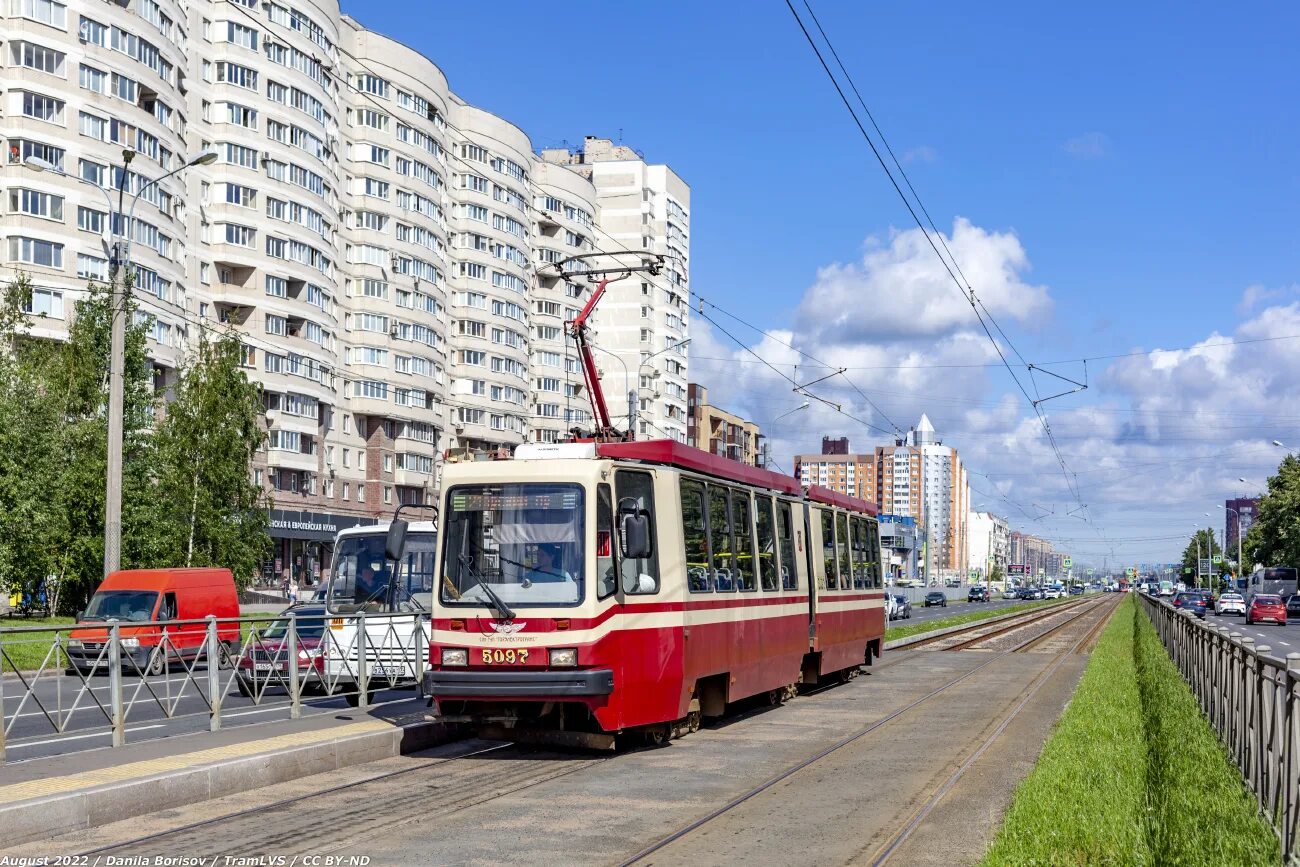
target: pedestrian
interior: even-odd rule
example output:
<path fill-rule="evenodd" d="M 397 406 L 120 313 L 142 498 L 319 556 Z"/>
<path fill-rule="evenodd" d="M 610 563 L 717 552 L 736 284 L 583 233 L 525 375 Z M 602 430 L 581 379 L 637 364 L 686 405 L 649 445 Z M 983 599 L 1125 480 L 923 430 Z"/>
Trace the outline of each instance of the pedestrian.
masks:
<path fill-rule="evenodd" d="M 287 597 L 290 605 L 296 604 L 298 599 L 298 587 L 296 582 L 290 582 L 287 589 Z"/>

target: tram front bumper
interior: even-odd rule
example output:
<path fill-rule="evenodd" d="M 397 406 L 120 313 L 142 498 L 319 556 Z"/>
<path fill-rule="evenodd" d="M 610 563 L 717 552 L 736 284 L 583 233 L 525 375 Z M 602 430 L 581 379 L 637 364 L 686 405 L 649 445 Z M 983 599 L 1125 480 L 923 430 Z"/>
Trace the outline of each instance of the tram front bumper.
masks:
<path fill-rule="evenodd" d="M 426 695 L 438 697 L 546 698 L 564 696 L 608 696 L 614 690 L 614 677 L 611 669 L 578 670 L 504 671 L 471 670 L 433 670 L 424 672 L 424 690 Z"/>

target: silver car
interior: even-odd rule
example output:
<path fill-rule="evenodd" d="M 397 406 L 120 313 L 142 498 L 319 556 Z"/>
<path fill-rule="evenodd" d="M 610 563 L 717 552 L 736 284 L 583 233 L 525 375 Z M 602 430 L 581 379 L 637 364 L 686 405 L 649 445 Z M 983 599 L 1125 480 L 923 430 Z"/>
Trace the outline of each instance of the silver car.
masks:
<path fill-rule="evenodd" d="M 1227 614 L 1235 614 L 1241 616 L 1245 616 L 1245 603 L 1244 598 L 1241 594 L 1233 592 L 1225 592 L 1218 599 L 1215 606 L 1215 613 L 1221 616 Z"/>

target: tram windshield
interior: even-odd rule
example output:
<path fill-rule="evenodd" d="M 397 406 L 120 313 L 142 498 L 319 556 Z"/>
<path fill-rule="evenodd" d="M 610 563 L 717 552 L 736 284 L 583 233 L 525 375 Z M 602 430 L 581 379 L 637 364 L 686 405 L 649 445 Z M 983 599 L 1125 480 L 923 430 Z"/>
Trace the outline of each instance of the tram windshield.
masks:
<path fill-rule="evenodd" d="M 393 563 L 385 558 L 386 531 L 345 536 L 338 543 L 326 602 L 329 613 L 338 614 L 400 612 L 430 611 L 432 604 L 433 563 L 436 547 L 436 534 L 412 532 L 406 538 L 403 561 L 394 579 Z"/>
<path fill-rule="evenodd" d="M 511 484 L 456 486 L 449 491 L 444 519 L 444 546 L 439 599 L 449 605 L 495 606 L 499 601 L 511 606 L 570 606 L 582 602 L 584 591 L 584 490 L 576 484 L 515 483 Z"/>

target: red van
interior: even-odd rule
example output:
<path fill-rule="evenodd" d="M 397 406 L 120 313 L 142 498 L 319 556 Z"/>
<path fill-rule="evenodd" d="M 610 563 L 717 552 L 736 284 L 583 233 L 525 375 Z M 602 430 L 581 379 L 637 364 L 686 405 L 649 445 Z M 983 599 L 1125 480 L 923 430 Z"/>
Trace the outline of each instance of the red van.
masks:
<path fill-rule="evenodd" d="M 210 568 L 120 570 L 107 576 L 92 596 L 85 610 L 78 616 L 78 626 L 69 633 L 68 652 L 72 665 L 85 673 L 108 661 L 104 647 L 110 632 L 104 623 L 119 621 L 124 670 L 161 674 L 168 660 L 192 659 L 201 653 L 206 637 L 206 625 L 202 622 L 165 626 L 169 641 L 166 653 L 155 653 L 165 628 L 155 625 L 157 621 L 201 620 L 212 614 L 221 621 L 218 626 L 219 640 L 234 654 L 240 639 L 238 596 L 232 573 L 228 569 Z M 135 664 L 127 661 L 128 654 Z"/>

